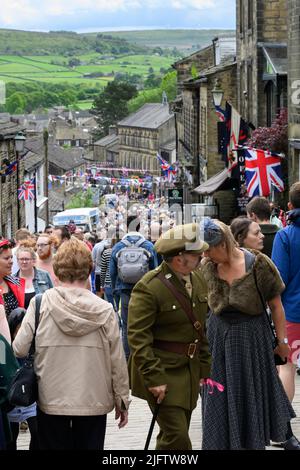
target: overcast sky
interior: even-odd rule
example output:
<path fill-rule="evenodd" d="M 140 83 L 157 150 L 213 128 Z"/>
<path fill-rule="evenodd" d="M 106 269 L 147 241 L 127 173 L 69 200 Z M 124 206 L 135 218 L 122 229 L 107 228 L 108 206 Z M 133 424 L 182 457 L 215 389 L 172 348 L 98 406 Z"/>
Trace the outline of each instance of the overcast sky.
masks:
<path fill-rule="evenodd" d="M 47 31 L 52 30 L 70 30 L 79 32 L 123 29 L 176 28 L 230 28 L 235 29 L 235 0 L 0 0 L 0 28 Z"/>

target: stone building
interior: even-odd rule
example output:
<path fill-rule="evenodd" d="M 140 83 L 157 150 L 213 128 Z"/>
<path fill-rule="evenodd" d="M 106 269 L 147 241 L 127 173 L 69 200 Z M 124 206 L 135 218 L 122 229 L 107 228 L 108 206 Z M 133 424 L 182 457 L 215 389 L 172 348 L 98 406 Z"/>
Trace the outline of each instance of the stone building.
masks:
<path fill-rule="evenodd" d="M 119 138 L 116 133 L 117 131 L 114 125 L 110 130 L 110 134 L 97 141 L 93 143 L 94 151 L 94 160 L 98 162 L 104 163 L 111 164 L 111 166 L 117 166 L 119 162 Z"/>
<path fill-rule="evenodd" d="M 88 163 L 85 157 L 84 149 L 80 148 L 76 148 L 64 149 L 54 144 L 49 139 L 48 144 L 48 174 L 54 176 L 64 176 L 63 180 L 52 181 L 48 189 L 49 202 L 48 206 L 49 214 L 49 220 L 51 223 L 53 215 L 60 211 L 64 210 L 65 204 L 68 203 L 72 196 L 77 193 L 82 189 L 81 180 L 76 176 L 77 172 L 85 172 Z M 38 218 L 42 219 L 39 225 L 43 227 L 46 219 L 46 205 L 42 204 L 43 200 L 43 192 L 44 190 L 42 182 L 44 181 L 44 159 L 45 149 L 42 136 L 29 139 L 26 143 L 26 149 L 28 153 L 26 156 L 26 169 L 28 173 L 37 170 L 37 176 L 41 184 L 38 190 L 38 199 L 41 203 L 38 212 Z M 30 219 L 30 226 L 32 226 L 32 215 L 28 214 L 28 224 Z"/>
<path fill-rule="evenodd" d="M 14 139 L 17 134 L 24 131 L 23 127 L 9 121 L 1 122 L 0 123 L 0 166 L 1 170 L 0 183 L 0 219 L 1 235 L 11 239 L 18 228 L 25 226 L 25 216 L 24 201 L 19 201 L 17 196 L 18 192 L 17 190 L 24 181 L 24 161 L 22 152 L 18 156 L 15 147 L 15 143 Z M 9 166 L 19 159 L 19 165 L 12 168 Z M 13 169 L 8 175 L 8 168 Z"/>
<path fill-rule="evenodd" d="M 152 174 L 160 175 L 161 170 L 156 155 L 164 149 L 164 156 L 166 160 L 171 161 L 171 155 L 166 150 L 166 145 L 175 141 L 175 127 L 174 114 L 170 112 L 168 103 L 165 100 L 162 104 L 158 103 L 149 103 L 144 105 L 136 112 L 117 123 L 117 133 L 119 140 L 119 165 L 123 167 L 146 171 Z"/>
<path fill-rule="evenodd" d="M 296 181 L 300 181 L 300 20 L 300 4 L 299 0 L 288 0 L 288 11 L 289 15 L 288 20 L 288 76 L 288 91 L 289 101 L 288 103 L 289 111 L 289 186 Z"/>
<path fill-rule="evenodd" d="M 227 48 L 227 55 L 221 51 L 216 38 L 212 45 L 174 64 L 174 68 L 177 69 L 180 94 L 174 102 L 173 107 L 176 117 L 178 161 L 193 176 L 193 182 L 190 186 L 185 202 L 199 202 L 198 194 L 205 196 L 213 195 L 214 201 L 219 207 L 219 216 L 227 222 L 234 214 L 235 207 L 233 191 L 228 176 L 224 170 L 225 166 L 219 153 L 218 121 L 213 102 L 212 92 L 217 78 L 224 93 L 223 107 L 226 100 L 236 107 L 237 74 L 235 57 L 234 39 L 228 37 Z M 204 192 L 194 192 L 193 189 L 204 183 L 209 180 Z M 198 75 L 195 79 L 191 77 L 191 62 L 198 71 Z M 229 187 L 229 191 L 224 192 L 217 190 Z M 197 57 L 200 63 L 194 63 Z M 210 179 L 214 178 L 212 185 Z M 192 63 L 191 56 L 194 56 Z"/>
<path fill-rule="evenodd" d="M 262 126 L 270 126 L 279 108 L 287 106 L 287 0 L 237 0 L 236 5 L 237 20 L 236 24 L 237 52 L 237 65 L 238 87 L 237 91 L 239 112 L 246 121 L 253 123 L 255 127 Z"/>

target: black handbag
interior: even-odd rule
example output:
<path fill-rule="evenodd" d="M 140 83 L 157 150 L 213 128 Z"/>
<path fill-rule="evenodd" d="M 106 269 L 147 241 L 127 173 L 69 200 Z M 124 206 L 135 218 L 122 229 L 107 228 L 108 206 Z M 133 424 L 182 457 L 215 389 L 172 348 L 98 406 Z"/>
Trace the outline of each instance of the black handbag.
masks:
<path fill-rule="evenodd" d="M 276 336 L 272 322 L 270 318 L 270 316 L 267 311 L 265 302 L 261 292 L 258 286 L 258 284 L 255 270 L 253 267 L 253 273 L 256 286 L 258 292 L 263 306 L 264 311 L 267 317 L 268 323 L 270 327 L 272 333 L 273 339 L 273 349 L 275 349 L 276 348 L 278 344 L 278 340 Z M 284 361 L 279 354 L 274 354 L 274 359 L 276 367 L 277 366 L 284 365 L 288 362 L 286 357 Z"/>
<path fill-rule="evenodd" d="M 25 407 L 33 404 L 38 399 L 38 391 L 37 378 L 34 369 L 35 338 L 39 320 L 40 308 L 42 297 L 42 293 L 35 296 L 36 303 L 35 314 L 35 330 L 29 352 L 22 366 L 18 369 L 13 378 L 8 391 L 8 400 L 12 406 L 23 406 Z"/>

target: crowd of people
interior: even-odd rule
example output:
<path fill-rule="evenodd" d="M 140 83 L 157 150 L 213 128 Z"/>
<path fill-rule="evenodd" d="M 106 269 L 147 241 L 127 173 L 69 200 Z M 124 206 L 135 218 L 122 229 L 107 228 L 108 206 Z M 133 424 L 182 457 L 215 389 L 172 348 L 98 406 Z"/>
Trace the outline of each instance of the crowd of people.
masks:
<path fill-rule="evenodd" d="M 31 434 L 30 449 L 104 449 L 107 414 L 114 409 L 120 429 L 127 424 L 130 394 L 146 400 L 159 425 L 156 448 L 160 450 L 190 450 L 189 424 L 200 393 L 202 402 L 203 450 L 263 449 L 273 441 L 288 450 L 300 450 L 300 443 L 293 433 L 290 421 L 296 416 L 292 407 L 300 337 L 300 264 L 298 255 L 300 247 L 300 181 L 291 187 L 287 216 L 263 197 L 254 197 L 246 207 L 246 215 L 235 218 L 230 225 L 205 217 L 201 221 L 183 225 L 164 199 L 128 202 L 121 198 L 101 212 L 96 233 L 85 232 L 71 220 L 67 226 L 46 226 L 43 233 L 33 234 L 24 228 L 17 230 L 13 241 L 0 237 L 0 341 L 13 351 L 20 365 L 28 353 L 35 334 L 35 370 L 38 382 L 38 401 L 27 407 L 15 407 L 8 402 L 6 387 L 0 387 L 0 449 L 16 450 L 20 423 L 27 423 Z M 35 332 L 36 294 L 42 294 L 38 327 Z M 287 363 L 276 368 L 274 353 Z M 272 343 L 270 319 L 277 338 L 277 344 Z M 1 365 L 1 377 L 5 375 L 5 366 Z"/>

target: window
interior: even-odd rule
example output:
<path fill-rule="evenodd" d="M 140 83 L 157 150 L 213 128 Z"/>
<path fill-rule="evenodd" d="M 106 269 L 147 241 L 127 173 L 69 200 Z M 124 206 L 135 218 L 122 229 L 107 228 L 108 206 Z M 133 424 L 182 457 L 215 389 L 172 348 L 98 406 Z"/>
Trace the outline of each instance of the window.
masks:
<path fill-rule="evenodd" d="M 273 113 L 274 107 L 274 85 L 272 81 L 269 81 L 267 85 L 266 86 L 266 93 L 267 117 L 267 126 L 270 127 L 272 123 L 274 115 L 274 111 Z"/>
<path fill-rule="evenodd" d="M 112 162 L 113 164 L 114 160 L 114 157 L 113 152 L 109 151 L 107 151 L 107 162 Z"/>
<path fill-rule="evenodd" d="M 248 13 L 248 29 L 252 29 L 253 23 L 253 0 L 248 0 L 248 9 L 247 7 Z"/>
<path fill-rule="evenodd" d="M 252 65 L 250 62 L 247 66 L 247 101 L 248 121 L 252 121 L 252 97 L 253 89 L 252 91 L 253 84 Z"/>
<path fill-rule="evenodd" d="M 244 30 L 244 11 L 243 4 L 244 0 L 239 0 L 239 23 L 240 29 L 239 27 L 240 34 L 243 34 Z"/>

